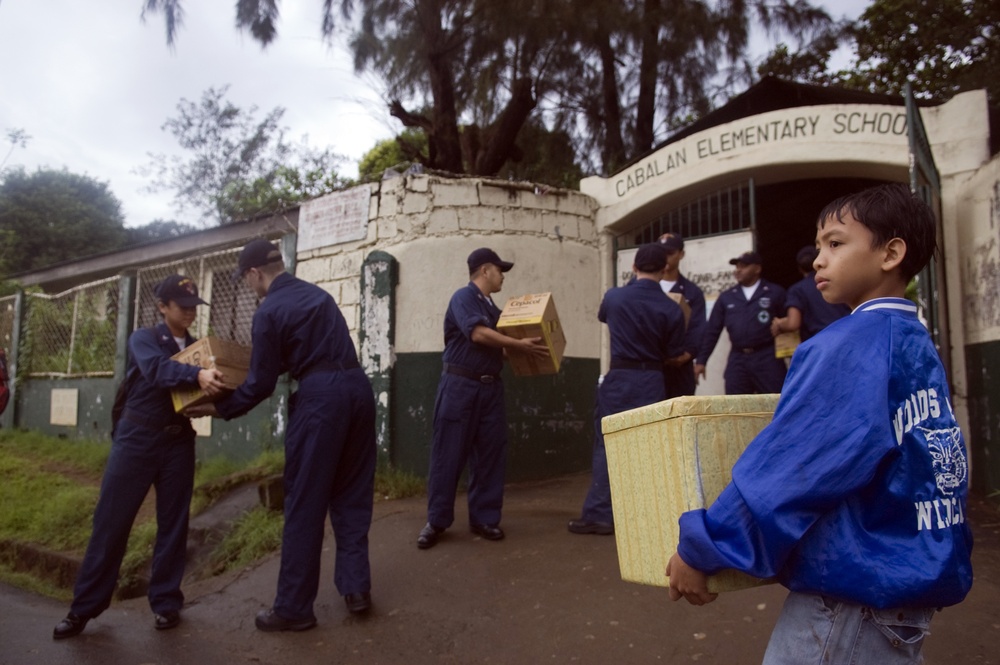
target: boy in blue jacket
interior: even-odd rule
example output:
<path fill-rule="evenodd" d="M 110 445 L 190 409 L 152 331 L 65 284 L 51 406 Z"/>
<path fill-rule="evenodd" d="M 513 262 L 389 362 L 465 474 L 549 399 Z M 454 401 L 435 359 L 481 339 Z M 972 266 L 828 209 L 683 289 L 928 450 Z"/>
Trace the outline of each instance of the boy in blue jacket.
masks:
<path fill-rule="evenodd" d="M 827 302 L 848 304 L 854 311 L 798 347 L 772 422 L 750 445 L 733 468 L 732 481 L 712 506 L 681 515 L 679 547 L 668 563 L 671 599 L 702 605 L 717 597 L 707 591 L 706 577 L 728 567 L 760 577 L 774 577 L 790 591 L 765 653 L 764 665 L 850 662 L 859 665 L 918 663 L 923 639 L 935 610 L 962 602 L 972 585 L 971 532 L 966 520 L 968 465 L 964 440 L 953 415 L 945 370 L 913 303 L 903 298 L 907 283 L 927 264 L 935 249 L 935 221 L 930 209 L 902 184 L 878 186 L 834 201 L 820 213 L 817 230 L 816 282 Z"/>

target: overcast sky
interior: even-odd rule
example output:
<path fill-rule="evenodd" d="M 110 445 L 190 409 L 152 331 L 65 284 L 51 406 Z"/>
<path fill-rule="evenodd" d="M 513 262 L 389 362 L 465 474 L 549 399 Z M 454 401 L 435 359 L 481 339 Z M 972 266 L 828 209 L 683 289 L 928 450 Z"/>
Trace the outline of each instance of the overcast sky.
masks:
<path fill-rule="evenodd" d="M 26 148 L 16 148 L 4 167 L 63 168 L 109 183 L 111 191 L 122 203 L 127 226 L 139 226 L 158 218 L 193 223 L 175 213 L 170 192 L 153 195 L 142 191 L 148 180 L 132 171 L 148 162 L 147 153 L 183 154 L 171 135 L 160 128 L 182 98 L 197 102 L 206 88 L 230 85 L 227 99 L 242 108 L 259 107 L 258 118 L 278 105 L 286 109 L 283 122 L 293 143 L 307 135 L 310 146 L 328 148 L 352 160 L 342 168 L 345 175 L 356 176 L 356 161 L 378 141 L 393 136 L 401 127 L 387 113 L 379 96 L 377 82 L 356 77 L 344 46 L 329 47 L 321 40 L 319 26 L 322 0 L 283 0 L 277 39 L 265 50 L 235 29 L 233 0 L 186 0 L 186 17 L 173 50 L 166 46 L 164 20 L 159 13 L 140 22 L 142 0 L 0 0 L 0 161 L 8 154 L 7 131 L 21 128 L 31 137 Z M 870 0 L 824 0 L 833 17 L 857 17 Z"/>

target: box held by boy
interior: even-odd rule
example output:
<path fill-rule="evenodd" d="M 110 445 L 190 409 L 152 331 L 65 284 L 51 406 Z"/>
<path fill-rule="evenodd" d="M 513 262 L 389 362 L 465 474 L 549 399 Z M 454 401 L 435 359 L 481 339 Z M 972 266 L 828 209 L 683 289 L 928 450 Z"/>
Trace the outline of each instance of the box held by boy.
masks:
<path fill-rule="evenodd" d="M 209 336 L 200 339 L 172 357 L 172 359 L 185 364 L 198 366 L 204 369 L 216 369 L 223 373 L 225 386 L 229 391 L 234 390 L 246 379 L 250 361 L 251 347 Z M 188 407 L 214 400 L 197 387 L 191 388 L 176 388 L 171 391 L 172 399 L 175 411 L 179 413 Z"/>
<path fill-rule="evenodd" d="M 504 307 L 497 325 L 498 332 L 517 339 L 537 337 L 542 338 L 549 352 L 549 357 L 541 358 L 528 354 L 507 350 L 507 356 L 515 376 L 527 376 L 553 374 L 558 373 L 566 344 L 566 339 L 550 292 L 535 294 L 526 294 L 509 300 Z"/>
<path fill-rule="evenodd" d="M 611 488 L 616 541 L 622 578 L 627 581 L 664 587 L 670 584 L 664 570 L 679 541 L 679 516 L 686 511 L 710 506 L 730 481 L 734 464 L 748 444 L 772 419 L 779 394 L 758 395 L 686 396 L 607 416 L 602 419 Z M 768 582 L 734 570 L 726 570 L 708 578 L 708 589 L 713 593 L 753 587 Z"/>

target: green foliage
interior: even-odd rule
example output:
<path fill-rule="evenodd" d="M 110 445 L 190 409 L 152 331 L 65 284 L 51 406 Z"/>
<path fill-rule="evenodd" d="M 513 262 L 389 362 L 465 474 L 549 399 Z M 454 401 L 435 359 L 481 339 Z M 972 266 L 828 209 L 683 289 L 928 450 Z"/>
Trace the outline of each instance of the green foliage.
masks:
<path fill-rule="evenodd" d="M 311 149 L 305 141 L 296 146 L 286 142 L 281 121 L 286 109 L 277 106 L 259 120 L 256 106 L 243 109 L 225 99 L 229 86 L 205 90 L 198 104 L 182 98 L 177 106 L 177 115 L 164 123 L 162 129 L 171 133 L 186 153 L 185 157 L 149 153 L 150 163 L 136 171 L 152 180 L 148 191 L 173 191 L 177 211 L 190 210 L 198 214 L 203 223 L 226 224 L 237 220 L 280 210 L 302 199 L 328 192 L 344 186 L 334 170 L 341 158 L 328 151 Z M 149 3 L 149 8 L 156 9 L 155 3 Z"/>
<path fill-rule="evenodd" d="M 21 349 L 24 359 L 24 367 L 28 373 L 63 373 L 78 374 L 92 372 L 113 372 L 116 348 L 117 320 L 117 302 L 113 293 L 106 289 L 91 289 L 70 294 L 63 298 L 52 300 L 40 297 L 27 297 L 28 318 Z M 113 284 L 107 289 L 116 289 Z"/>
<path fill-rule="evenodd" d="M 125 238 L 124 221 L 119 200 L 110 191 L 107 184 L 83 175 L 62 171 L 42 169 L 30 174 L 19 168 L 4 170 L 0 184 L 0 276 L 32 270 L 69 260 L 117 249 L 123 245 Z"/>
<path fill-rule="evenodd" d="M 985 88 L 992 103 L 996 104 L 1000 98 L 1000 3 L 980 0 L 875 0 L 861 16 L 853 32 L 856 43 L 856 61 L 851 71 L 843 72 L 843 78 L 851 85 L 875 92 L 900 94 L 907 82 L 911 83 L 917 96 L 942 102 L 963 91 Z"/>
<path fill-rule="evenodd" d="M 133 246 L 179 237 L 199 230 L 195 226 L 174 221 L 161 220 L 157 219 L 142 226 L 126 228 L 128 246 Z"/>
<path fill-rule="evenodd" d="M 379 464 L 375 477 L 375 496 L 385 499 L 399 499 L 424 494 L 426 490 L 426 479 L 384 464 Z"/>
<path fill-rule="evenodd" d="M 213 553 L 212 564 L 212 574 L 221 574 L 227 571 L 241 568 L 280 548 L 284 521 L 281 513 L 259 507 L 245 514 L 234 523 L 233 527 Z"/>
<path fill-rule="evenodd" d="M 415 129 L 409 128 L 393 139 L 388 139 L 377 142 L 373 148 L 363 155 L 358 165 L 359 179 L 364 182 L 376 181 L 382 178 L 386 171 L 391 169 L 401 172 L 414 163 L 421 163 L 426 160 L 428 145 L 426 134 L 422 131 Z"/>

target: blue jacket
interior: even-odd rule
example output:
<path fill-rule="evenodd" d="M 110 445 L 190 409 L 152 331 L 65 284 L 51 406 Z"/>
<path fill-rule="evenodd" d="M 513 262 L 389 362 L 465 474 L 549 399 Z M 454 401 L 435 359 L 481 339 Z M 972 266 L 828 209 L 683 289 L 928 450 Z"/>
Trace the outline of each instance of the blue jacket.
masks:
<path fill-rule="evenodd" d="M 459 366 L 476 373 L 497 375 L 502 370 L 504 350 L 472 342 L 471 336 L 474 329 L 481 325 L 495 330 L 501 312 L 489 297 L 485 296 L 474 283 L 470 282 L 467 286 L 456 291 L 451 298 L 444 320 L 444 334 L 445 348 L 442 362 Z"/>
<path fill-rule="evenodd" d="M 822 594 L 876 608 L 950 606 L 963 600 L 972 583 L 971 553 L 972 536 L 966 517 L 969 469 L 964 440 L 952 413 L 947 378 L 931 338 L 916 316 L 916 307 L 906 299 L 885 298 L 869 301 L 798 347 L 772 422 L 753 440 L 734 467 L 732 481 L 710 507 L 681 515 L 679 554 L 689 565 L 710 574 L 729 567 L 760 577 L 775 577 L 792 591 Z"/>
<path fill-rule="evenodd" d="M 345 320 L 332 296 L 321 288 L 286 273 L 279 273 L 271 283 L 266 297 L 255 312 L 252 323 L 252 346 L 250 367 L 246 380 L 230 395 L 216 402 L 217 411 L 224 419 L 230 419 L 244 414 L 273 393 L 280 375 L 287 372 L 295 379 L 300 379 L 309 371 L 328 363 L 357 364 L 357 354 Z"/>
<path fill-rule="evenodd" d="M 190 387 L 198 384 L 199 367 L 171 360 L 171 356 L 181 351 L 165 323 L 160 323 L 153 327 L 135 330 L 129 338 L 128 345 L 130 357 L 130 373 L 138 370 L 139 376 L 132 384 L 127 394 L 125 408 L 155 421 L 168 421 L 176 419 L 180 423 L 187 423 L 190 419 L 175 413 L 170 392 L 175 387 Z M 187 333 L 186 344 L 191 345 L 195 340 Z"/>
<path fill-rule="evenodd" d="M 794 307 L 800 311 L 801 315 L 800 338 L 805 341 L 838 319 L 850 314 L 850 308 L 844 304 L 831 304 L 826 302 L 815 283 L 815 272 L 811 272 L 788 289 L 786 301 L 786 308 Z"/>
<path fill-rule="evenodd" d="M 706 364 L 716 345 L 723 329 L 727 329 L 734 351 L 747 348 L 758 349 L 773 345 L 773 338 L 770 328 L 772 318 L 784 316 L 785 310 L 785 290 L 777 284 L 761 279 L 757 288 L 749 302 L 744 295 L 742 287 L 738 284 L 722 292 L 713 307 L 705 330 L 697 360 L 698 364 Z"/>

